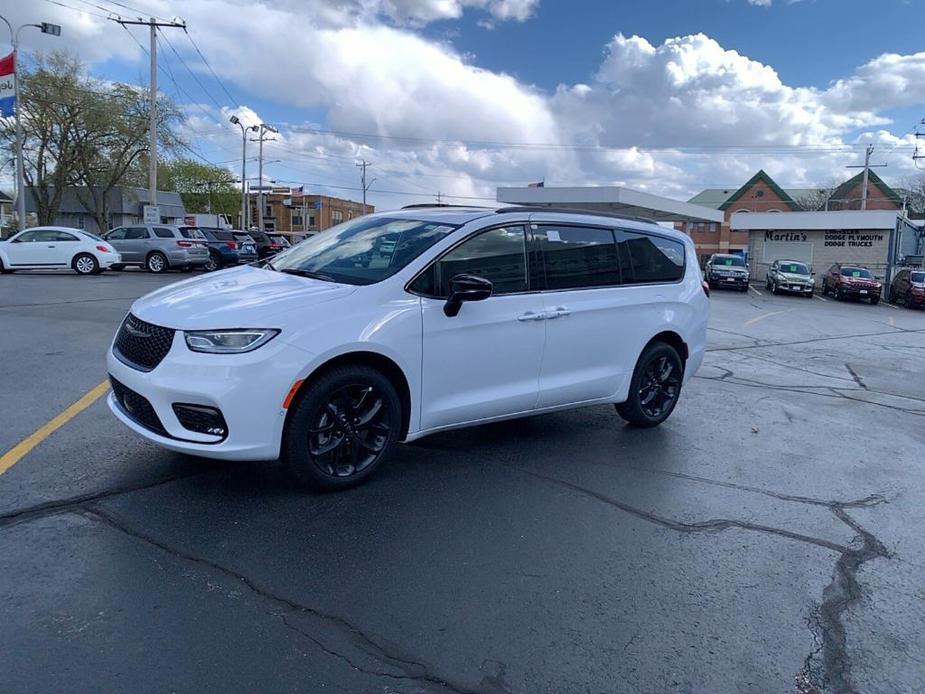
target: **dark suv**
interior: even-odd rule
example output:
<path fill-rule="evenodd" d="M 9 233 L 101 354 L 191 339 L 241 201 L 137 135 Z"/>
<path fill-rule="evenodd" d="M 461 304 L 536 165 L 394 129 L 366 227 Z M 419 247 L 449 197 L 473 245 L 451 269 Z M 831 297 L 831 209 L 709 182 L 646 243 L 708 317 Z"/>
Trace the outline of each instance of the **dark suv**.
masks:
<path fill-rule="evenodd" d="M 917 270 L 906 268 L 899 271 L 894 278 L 889 288 L 888 297 L 889 303 L 894 304 L 901 299 L 908 308 L 916 307 L 921 308 L 925 307 L 925 270 Z"/>
<path fill-rule="evenodd" d="M 227 266 L 257 261 L 257 253 L 253 246 L 240 243 L 236 237 L 231 231 L 217 228 L 199 227 L 200 231 L 206 239 L 209 250 L 209 262 L 202 268 L 206 271 L 215 271 Z"/>
<path fill-rule="evenodd" d="M 272 256 L 283 250 L 283 246 L 272 238 L 267 234 L 258 230 L 252 230 L 247 232 L 256 244 L 257 253 L 260 259 L 264 259 Z"/>
<path fill-rule="evenodd" d="M 822 279 L 822 294 L 826 295 L 831 293 L 838 299 L 842 300 L 850 298 L 857 300 L 869 300 L 871 304 L 875 305 L 879 303 L 882 287 L 881 283 L 872 274 L 869 269 L 862 266 L 836 263 L 832 265 Z"/>
<path fill-rule="evenodd" d="M 748 290 L 749 277 L 747 264 L 741 256 L 725 254 L 713 254 L 707 262 L 705 268 L 705 278 L 711 289 L 722 287 L 734 288 L 744 292 Z"/>

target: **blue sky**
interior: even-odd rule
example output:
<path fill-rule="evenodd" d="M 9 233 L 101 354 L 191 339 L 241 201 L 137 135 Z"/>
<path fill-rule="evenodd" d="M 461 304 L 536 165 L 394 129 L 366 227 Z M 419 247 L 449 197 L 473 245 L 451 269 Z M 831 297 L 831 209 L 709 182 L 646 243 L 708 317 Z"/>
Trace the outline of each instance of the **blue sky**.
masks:
<path fill-rule="evenodd" d="M 280 141 L 267 147 L 267 176 L 282 182 L 306 182 L 314 189 L 358 197 L 354 160 L 373 160 L 371 200 L 384 206 L 431 199 L 437 190 L 461 200 L 491 199 L 495 187 L 545 179 L 549 185 L 624 185 L 683 198 L 706 186 L 739 184 L 761 167 L 789 186 L 825 185 L 844 175 L 870 141 L 891 167 L 882 172 L 896 181 L 913 174 L 911 129 L 925 114 L 925 64 L 916 6 L 907 0 L 651 0 L 644 2 L 521 0 L 278 0 L 261 4 L 242 0 L 61 0 L 62 4 L 0 0 L 0 13 L 15 21 L 58 20 L 65 28 L 61 40 L 30 35 L 30 48 L 64 47 L 81 55 L 94 77 L 145 84 L 148 59 L 123 29 L 104 18 L 102 8 L 124 15 L 182 16 L 233 100 L 209 72 L 182 31 L 167 31 L 162 42 L 160 87 L 185 109 L 187 138 L 204 159 L 236 169 L 241 135 L 226 122 L 231 113 L 280 126 Z M 180 53 L 194 75 L 183 66 L 166 41 Z M 148 43 L 144 30 L 133 30 L 139 41 Z"/>

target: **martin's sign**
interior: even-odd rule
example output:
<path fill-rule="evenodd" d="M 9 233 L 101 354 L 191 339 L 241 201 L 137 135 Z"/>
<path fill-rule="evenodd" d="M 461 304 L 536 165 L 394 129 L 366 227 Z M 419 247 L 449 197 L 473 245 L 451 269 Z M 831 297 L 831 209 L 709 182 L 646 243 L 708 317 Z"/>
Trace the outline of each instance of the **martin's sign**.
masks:
<path fill-rule="evenodd" d="M 7 56 L 0 59 L 0 117 L 10 117 L 14 115 L 15 109 L 15 88 L 14 83 L 15 61 L 15 54 L 12 53 Z"/>
<path fill-rule="evenodd" d="M 805 232 L 780 232 L 766 231 L 764 241 L 804 242 L 807 241 L 807 236 Z"/>

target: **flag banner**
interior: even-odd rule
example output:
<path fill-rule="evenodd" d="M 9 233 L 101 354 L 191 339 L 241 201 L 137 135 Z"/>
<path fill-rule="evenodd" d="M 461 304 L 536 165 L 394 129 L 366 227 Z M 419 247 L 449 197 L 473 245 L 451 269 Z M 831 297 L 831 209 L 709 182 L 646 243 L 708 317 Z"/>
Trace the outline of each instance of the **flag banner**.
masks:
<path fill-rule="evenodd" d="M 12 53 L 7 56 L 0 59 L 0 117 L 10 117 L 14 115 L 15 109 L 14 72 L 15 69 L 14 54 Z"/>

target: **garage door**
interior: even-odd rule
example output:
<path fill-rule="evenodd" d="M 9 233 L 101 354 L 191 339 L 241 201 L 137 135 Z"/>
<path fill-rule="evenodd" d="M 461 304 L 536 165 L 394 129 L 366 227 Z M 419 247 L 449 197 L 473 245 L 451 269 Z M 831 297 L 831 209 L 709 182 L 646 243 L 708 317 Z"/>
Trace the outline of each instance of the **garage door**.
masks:
<path fill-rule="evenodd" d="M 805 242 L 765 241 L 763 262 L 769 264 L 776 260 L 783 259 L 800 261 L 805 263 L 811 265 L 813 261 L 813 254 L 814 244 Z"/>

